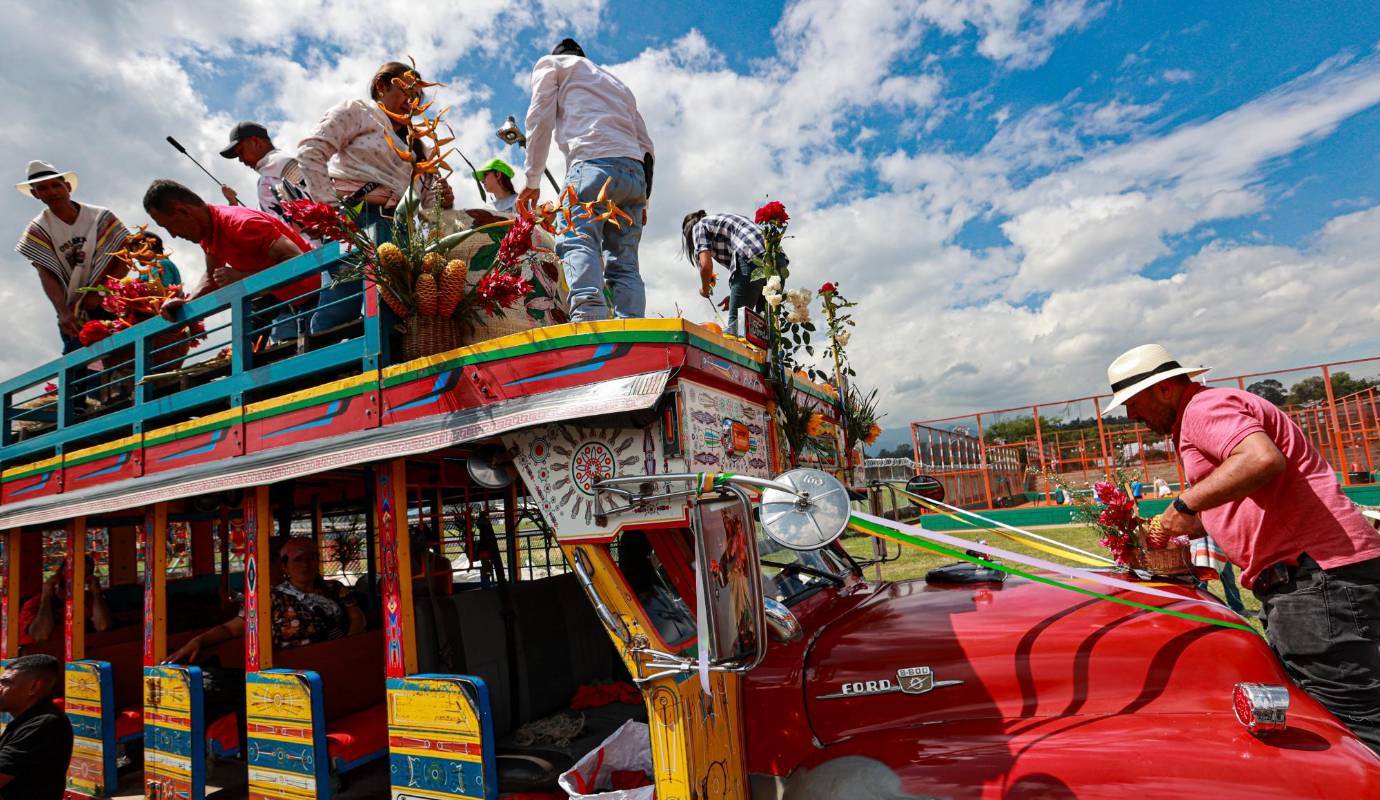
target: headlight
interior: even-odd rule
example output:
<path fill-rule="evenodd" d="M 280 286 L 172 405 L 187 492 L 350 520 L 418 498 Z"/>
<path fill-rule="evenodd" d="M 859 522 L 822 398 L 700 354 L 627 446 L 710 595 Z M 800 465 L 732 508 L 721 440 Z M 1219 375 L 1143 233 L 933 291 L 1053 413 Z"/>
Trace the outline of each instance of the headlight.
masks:
<path fill-rule="evenodd" d="M 1234 711 L 1239 722 L 1255 736 L 1265 736 L 1277 731 L 1283 730 L 1286 726 L 1286 714 L 1290 700 L 1287 687 L 1261 683 L 1242 683 L 1234 685 L 1232 700 Z"/>

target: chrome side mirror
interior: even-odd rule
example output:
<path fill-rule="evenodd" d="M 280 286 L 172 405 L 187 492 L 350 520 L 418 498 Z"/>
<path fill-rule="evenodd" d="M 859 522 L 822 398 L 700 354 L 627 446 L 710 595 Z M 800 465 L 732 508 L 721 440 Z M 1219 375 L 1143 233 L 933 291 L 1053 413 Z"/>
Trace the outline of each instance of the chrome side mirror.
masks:
<path fill-rule="evenodd" d="M 803 636 L 803 628 L 794 614 L 786 605 L 771 597 L 764 597 L 763 602 L 767 626 L 773 641 L 781 643 L 788 643 L 800 640 Z"/>
<path fill-rule="evenodd" d="M 777 543 L 794 550 L 814 550 L 836 541 L 846 529 L 851 512 L 847 490 L 837 478 L 821 470 L 802 468 L 785 472 L 763 490 L 761 501 L 761 521 L 766 534 Z"/>

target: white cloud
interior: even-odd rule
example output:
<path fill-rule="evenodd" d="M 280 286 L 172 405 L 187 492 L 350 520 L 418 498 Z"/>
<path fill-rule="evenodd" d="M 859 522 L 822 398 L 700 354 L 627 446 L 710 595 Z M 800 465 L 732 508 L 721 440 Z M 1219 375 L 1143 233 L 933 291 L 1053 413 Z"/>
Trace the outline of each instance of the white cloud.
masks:
<path fill-rule="evenodd" d="M 776 54 L 736 70 L 717 44 L 695 29 L 610 67 L 634 89 L 658 149 L 657 183 L 641 253 L 652 311 L 711 320 L 692 269 L 679 254 L 679 218 L 694 208 L 749 213 L 766 196 L 786 201 L 792 213 L 793 280 L 808 288 L 833 279 L 862 305 L 851 349 L 863 384 L 878 385 L 891 427 L 920 417 L 1098 391 L 1106 360 L 1145 339 L 1159 339 L 1188 358 L 1242 371 L 1374 347 L 1378 307 L 1357 276 L 1375 273 L 1380 207 L 1335 218 L 1304 248 L 1221 242 L 1211 223 L 1270 210 L 1272 167 L 1380 100 L 1378 57 L 1339 59 L 1217 117 L 1159 129 L 1172 98 L 1082 100 L 1077 92 L 1033 109 L 1005 103 L 999 81 L 966 97 L 951 97 L 946 60 L 976 49 L 996 74 L 1041 64 L 1062 37 L 1106 13 L 1108 4 L 1065 0 L 1037 6 L 1024 0 L 801 0 L 788 4 L 772 34 Z M 428 77 L 452 84 L 438 93 L 466 153 L 489 156 L 497 149 L 492 131 L 511 109 L 495 109 L 487 86 L 526 82 L 529 55 L 512 50 L 517 36 L 605 35 L 602 0 L 547 0 L 536 6 L 489 0 L 424 5 L 400 0 L 281 0 L 270 9 L 250 0 L 203 6 L 160 0 L 134 5 L 27 5 L 10 0 L 0 64 L 0 88 L 15 109 L 0 135 L 18 170 L 28 158 L 49 158 L 83 173 L 79 199 L 112 206 L 128 223 L 143 221 L 138 197 L 151 177 L 171 177 L 206 190 L 209 181 L 161 141 L 170 132 L 244 195 L 254 176 L 215 154 L 234 119 L 251 115 L 271 124 L 280 143 L 297 141 L 328 106 L 360 94 L 378 62 L 411 54 Z M 13 311 L 11 344 L 0 357 L 0 371 L 10 375 L 56 353 L 56 338 L 29 265 L 4 258 L 0 298 Z M 923 140 L 927 123 L 966 111 L 996 130 L 983 147 L 952 153 Z M 1169 251 L 1168 237 L 1182 236 L 1195 250 L 1171 279 L 1150 280 L 1137 272 Z M 0 213 L 17 230 L 38 208 L 16 194 L 0 194 Z M 474 76 L 466 59 L 478 53 L 499 64 L 494 75 Z M 175 256 L 195 276 L 198 251 L 182 244 Z M 880 108 L 902 122 L 896 130 L 869 117 Z M 987 230 L 988 245 L 963 244 L 973 229 Z M 234 113 L 205 99 L 234 94 Z M 1187 77 L 1165 69 L 1158 76 L 1170 84 Z M 1152 61 L 1144 48 L 1128 65 Z M 474 188 L 456 185 L 462 201 Z"/>

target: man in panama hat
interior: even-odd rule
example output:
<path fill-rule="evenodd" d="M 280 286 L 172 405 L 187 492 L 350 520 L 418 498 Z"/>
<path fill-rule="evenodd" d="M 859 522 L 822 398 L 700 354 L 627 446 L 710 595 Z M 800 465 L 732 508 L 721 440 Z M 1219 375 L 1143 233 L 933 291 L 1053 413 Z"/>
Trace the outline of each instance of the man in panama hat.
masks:
<path fill-rule="evenodd" d="M 15 250 L 31 262 L 38 274 L 45 294 L 56 312 L 64 353 L 80 348 L 79 333 L 88 319 L 108 319 L 110 315 L 101 309 L 99 295 L 79 291 L 85 287 L 100 286 L 109 271 L 124 273 L 119 262 L 112 263 L 112 254 L 121 249 L 128 230 L 109 209 L 75 202 L 71 197 L 78 184 L 76 172 L 61 172 L 46 162 L 35 160 L 28 163 L 25 179 L 16 184 L 18 192 L 42 202 L 46 208 L 32 220 L 15 246 Z"/>
<path fill-rule="evenodd" d="M 1164 537 L 1211 535 L 1234 563 L 1242 567 L 1241 583 L 1257 595 L 1268 639 L 1294 680 L 1380 753 L 1380 537 L 1340 489 L 1334 471 L 1293 420 L 1267 399 L 1233 388 L 1209 388 L 1190 380 L 1207 368 L 1182 366 L 1164 347 L 1150 343 L 1121 354 L 1107 370 L 1114 396 L 1106 411 L 1125 405 L 1128 415 L 1158 433 L 1172 435 L 1190 485 L 1162 515 Z"/>

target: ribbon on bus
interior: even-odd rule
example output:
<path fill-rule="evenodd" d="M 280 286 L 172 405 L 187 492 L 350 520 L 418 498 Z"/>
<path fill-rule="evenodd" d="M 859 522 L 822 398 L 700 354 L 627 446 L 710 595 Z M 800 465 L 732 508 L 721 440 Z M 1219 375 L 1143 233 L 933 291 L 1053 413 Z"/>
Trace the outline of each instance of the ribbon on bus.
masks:
<path fill-rule="evenodd" d="M 1039 535 L 1029 531 L 1024 531 L 964 509 L 927 498 L 893 486 L 897 493 L 928 509 L 968 526 L 996 533 L 1033 549 L 1070 560 L 1091 567 L 1115 566 L 1113 560 L 1083 550 L 1063 542 Z M 960 514 L 977 519 L 996 527 L 989 528 L 982 527 L 962 518 Z"/>
<path fill-rule="evenodd" d="M 871 515 L 854 512 L 849 519 L 848 526 L 856 531 L 902 544 L 927 550 L 1050 586 L 1144 610 L 1217 626 L 1259 633 L 1248 624 L 1213 618 L 1146 603 L 1072 584 L 967 553 L 967 549 L 974 546 L 972 542 L 914 526 L 904 525 Z M 1146 585 L 1130 582 L 1104 574 L 1058 564 L 984 545 L 982 549 L 987 553 L 1014 563 L 1066 576 L 1083 582 L 1168 600 L 1220 609 L 1224 607 L 1217 601 L 1177 594 Z"/>

